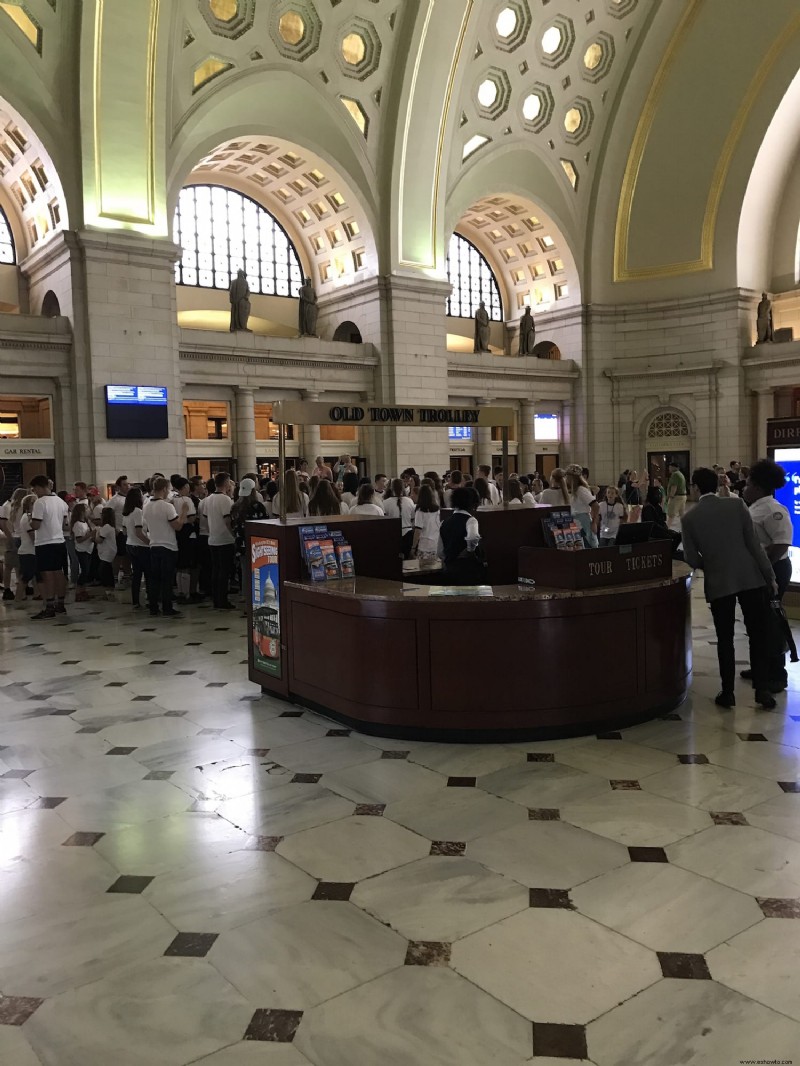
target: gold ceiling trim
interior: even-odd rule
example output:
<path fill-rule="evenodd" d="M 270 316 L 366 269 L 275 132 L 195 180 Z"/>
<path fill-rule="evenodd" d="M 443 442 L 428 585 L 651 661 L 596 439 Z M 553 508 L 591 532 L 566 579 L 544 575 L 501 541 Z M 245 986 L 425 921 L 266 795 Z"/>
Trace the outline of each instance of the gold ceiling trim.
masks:
<path fill-rule="evenodd" d="M 145 122 L 147 147 L 146 170 L 146 184 L 147 212 L 145 216 L 115 212 L 103 208 L 103 196 L 102 138 L 101 134 L 103 25 L 105 13 L 105 0 L 97 0 L 94 39 L 93 102 L 93 118 L 95 177 L 95 191 L 98 217 L 125 223 L 151 225 L 155 224 L 155 103 L 157 38 L 160 0 L 149 0 L 149 9 L 145 85 Z"/>
<path fill-rule="evenodd" d="M 723 192 L 734 155 L 752 110 L 769 75 L 779 58 L 800 30 L 800 14 L 796 14 L 775 40 L 761 62 L 747 89 L 721 150 L 708 193 L 701 237 L 701 253 L 699 259 L 631 270 L 628 266 L 628 245 L 632 208 L 639 171 L 668 71 L 677 50 L 694 22 L 702 0 L 692 0 L 675 33 L 657 74 L 640 120 L 626 169 L 618 213 L 615 238 L 614 281 L 664 279 L 713 269 L 716 226 Z"/>

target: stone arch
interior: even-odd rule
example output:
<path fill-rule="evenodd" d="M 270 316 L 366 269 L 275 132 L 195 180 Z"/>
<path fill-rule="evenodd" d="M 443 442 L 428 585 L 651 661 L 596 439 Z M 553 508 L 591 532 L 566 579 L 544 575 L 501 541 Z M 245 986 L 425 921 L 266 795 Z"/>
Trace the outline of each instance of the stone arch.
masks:
<path fill-rule="evenodd" d="M 638 443 L 641 462 L 646 463 L 648 453 L 660 452 L 668 456 L 670 453 L 689 452 L 691 457 L 695 453 L 696 441 L 696 421 L 691 411 L 680 403 L 670 402 L 670 404 L 652 408 L 641 417 L 635 429 L 635 439 Z M 651 432 L 658 435 L 651 436 Z"/>
<path fill-rule="evenodd" d="M 59 317 L 61 314 L 60 303 L 58 297 L 52 290 L 48 290 L 43 297 L 41 309 L 41 315 L 48 318 Z"/>
<path fill-rule="evenodd" d="M 332 339 L 335 341 L 362 344 L 362 335 L 357 325 L 353 321 L 345 320 L 338 325 L 334 331 Z"/>

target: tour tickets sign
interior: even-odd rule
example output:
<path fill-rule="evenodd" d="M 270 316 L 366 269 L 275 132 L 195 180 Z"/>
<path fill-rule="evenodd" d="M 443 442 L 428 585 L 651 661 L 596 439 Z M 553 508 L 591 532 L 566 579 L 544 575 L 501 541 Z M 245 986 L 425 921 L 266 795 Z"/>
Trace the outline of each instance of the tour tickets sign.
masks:
<path fill-rule="evenodd" d="M 280 614 L 279 545 L 277 540 L 259 537 L 250 537 L 252 596 L 252 629 L 253 657 L 254 667 L 277 678 L 281 678 Z"/>
<path fill-rule="evenodd" d="M 271 420 L 277 424 L 306 425 L 349 425 L 432 428 L 453 426 L 510 427 L 514 425 L 514 413 L 512 409 L 499 407 L 477 407 L 450 405 L 441 407 L 375 403 L 355 404 L 330 404 L 318 402 L 280 401 L 273 405 Z"/>

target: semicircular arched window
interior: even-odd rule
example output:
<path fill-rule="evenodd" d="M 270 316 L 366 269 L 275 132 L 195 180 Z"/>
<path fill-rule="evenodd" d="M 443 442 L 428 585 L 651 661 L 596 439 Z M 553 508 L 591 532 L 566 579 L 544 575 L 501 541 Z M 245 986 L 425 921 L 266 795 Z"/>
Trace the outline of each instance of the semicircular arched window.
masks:
<path fill-rule="evenodd" d="M 16 256 L 14 240 L 9 221 L 1 206 L 0 208 L 0 264 L 12 264 L 16 263 Z"/>
<path fill-rule="evenodd" d="M 287 297 L 296 296 L 303 279 L 301 263 L 295 246 L 277 219 L 253 199 L 229 188 L 213 185 L 189 185 L 181 190 L 174 220 L 174 241 L 183 248 L 183 256 L 176 266 L 176 284 L 227 290 L 239 269 L 245 270 L 251 293 Z"/>
<path fill-rule="evenodd" d="M 686 437 L 690 437 L 690 430 L 687 420 L 677 412 L 665 412 L 655 416 L 651 422 L 647 435 L 649 439 Z"/>
<path fill-rule="evenodd" d="M 446 263 L 447 277 L 453 288 L 447 303 L 447 316 L 473 318 L 481 300 L 485 303 L 491 321 L 503 321 L 503 310 L 499 286 L 496 278 L 487 260 L 473 244 L 455 232 L 450 240 Z"/>

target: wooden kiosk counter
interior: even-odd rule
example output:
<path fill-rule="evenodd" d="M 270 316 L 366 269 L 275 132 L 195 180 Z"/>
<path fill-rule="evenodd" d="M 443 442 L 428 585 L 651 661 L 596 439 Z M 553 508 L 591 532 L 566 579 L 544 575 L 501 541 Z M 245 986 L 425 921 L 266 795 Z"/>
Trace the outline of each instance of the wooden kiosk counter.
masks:
<path fill-rule="evenodd" d="M 477 513 L 488 564 L 487 586 L 477 590 L 418 584 L 410 574 L 403 578 L 398 519 L 351 516 L 249 522 L 247 529 L 251 577 L 249 595 L 249 678 L 269 694 L 318 710 L 362 732 L 399 738 L 476 742 L 540 739 L 607 731 L 669 713 L 685 699 L 691 678 L 690 569 L 670 559 L 668 541 L 579 552 L 561 552 L 544 548 L 541 517 L 552 509 L 515 507 Z M 351 546 L 357 577 L 316 584 L 305 575 L 299 528 L 317 523 L 342 532 Z M 519 587 L 519 575 L 535 580 L 535 586 Z"/>

